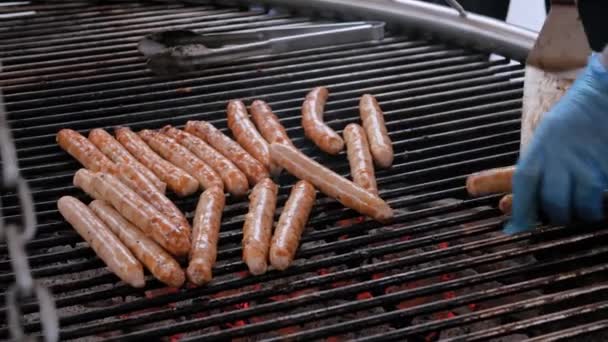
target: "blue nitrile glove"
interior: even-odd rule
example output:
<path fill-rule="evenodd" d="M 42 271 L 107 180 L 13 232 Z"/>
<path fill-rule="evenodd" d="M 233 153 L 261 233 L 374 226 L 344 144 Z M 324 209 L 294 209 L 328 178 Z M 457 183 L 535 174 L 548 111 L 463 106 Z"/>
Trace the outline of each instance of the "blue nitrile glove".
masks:
<path fill-rule="evenodd" d="M 534 133 L 530 145 L 526 147 L 516 166 L 513 182 L 513 208 L 512 219 L 505 228 L 505 232 L 510 234 L 524 231 L 534 227 L 540 210 L 547 215 L 552 222 L 558 224 L 565 224 L 575 217 L 587 221 L 598 221 L 604 218 L 602 199 L 603 190 L 608 188 L 608 69 L 601 64 L 599 54 L 594 54 L 589 59 L 588 66 L 558 103 L 543 118 Z"/>

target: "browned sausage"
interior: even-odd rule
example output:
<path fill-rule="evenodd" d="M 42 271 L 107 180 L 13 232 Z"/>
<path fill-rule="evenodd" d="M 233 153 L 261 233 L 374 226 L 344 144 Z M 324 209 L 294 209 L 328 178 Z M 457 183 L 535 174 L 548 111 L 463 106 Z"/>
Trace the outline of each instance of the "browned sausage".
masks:
<path fill-rule="evenodd" d="M 366 94 L 361 97 L 359 107 L 362 124 L 366 132 L 370 147 L 371 153 L 376 163 L 379 167 L 386 168 L 390 167 L 393 163 L 394 155 L 392 144 L 388 134 L 384 119 L 384 114 L 374 96 Z"/>
<path fill-rule="evenodd" d="M 272 111 L 271 107 L 266 102 L 259 100 L 254 100 L 250 107 L 251 116 L 253 121 L 262 135 L 269 144 L 275 142 L 282 143 L 286 143 L 292 146 L 294 146 L 285 129 L 277 117 Z"/>
<path fill-rule="evenodd" d="M 178 262 L 157 244 L 124 218 L 113 208 L 106 201 L 96 200 L 89 204 L 90 208 L 138 259 L 143 263 L 157 279 L 171 287 L 178 287 L 182 286 L 185 280 L 185 275 Z"/>
<path fill-rule="evenodd" d="M 247 152 L 237 143 L 228 137 L 208 122 L 202 121 L 188 121 L 185 128 L 186 131 L 198 137 L 206 142 L 235 164 L 246 176 L 251 186 L 269 176 L 267 169 L 258 161 Z"/>
<path fill-rule="evenodd" d="M 328 95 L 328 90 L 324 87 L 316 87 L 309 92 L 306 97 L 301 109 L 302 117 L 302 125 L 306 136 L 311 140 L 323 151 L 330 154 L 335 155 L 344 149 L 344 142 L 341 137 L 324 122 L 324 108 Z"/>
<path fill-rule="evenodd" d="M 369 191 L 377 195 L 378 192 L 373 162 L 365 132 L 362 127 L 356 124 L 348 124 L 343 133 L 346 144 L 351 176 L 354 182 Z"/>
<path fill-rule="evenodd" d="M 90 131 L 88 137 L 91 142 L 108 157 L 117 164 L 129 164 L 136 170 L 151 181 L 156 188 L 163 193 L 166 191 L 166 184 L 159 179 L 153 172 L 142 164 L 125 149 L 114 137 L 104 130 L 98 128 Z"/>
<path fill-rule="evenodd" d="M 114 172 L 115 164 L 98 149 L 86 138 L 74 130 L 68 129 L 61 129 L 56 136 L 56 140 L 60 147 L 81 163 L 86 168 L 96 172 L 102 171 L 107 172 Z"/>
<path fill-rule="evenodd" d="M 292 262 L 298 249 L 301 236 L 304 230 L 314 203 L 315 202 L 316 192 L 315 188 L 308 181 L 298 181 L 293 187 L 281 214 L 272 239 L 270 250 L 270 262 L 277 270 L 285 270 Z"/>
<path fill-rule="evenodd" d="M 206 189 L 216 186 L 223 189 L 223 184 L 222 180 L 216 172 L 211 167 L 201 160 L 186 148 L 171 138 L 158 132 L 150 130 L 141 130 L 138 134 L 152 149 L 165 159 L 169 161 L 179 168 L 185 171 L 196 179 L 200 184 L 201 188 Z"/>
<path fill-rule="evenodd" d="M 508 215 L 512 213 L 512 207 L 513 195 L 511 194 L 507 194 L 509 195 L 505 195 L 500 201 L 499 204 L 499 208 L 503 214 L 504 214 Z"/>
<path fill-rule="evenodd" d="M 177 206 L 162 193 L 155 188 L 150 181 L 139 173 L 129 164 L 120 164 L 117 166 L 119 179 L 133 190 L 146 201 L 152 205 L 157 210 L 172 222 L 180 226 L 189 231 L 190 226 L 184 215 Z"/>
<path fill-rule="evenodd" d="M 254 275 L 259 275 L 265 273 L 267 269 L 267 263 L 270 244 L 278 191 L 278 186 L 268 178 L 266 178 L 257 184 L 253 189 L 249 197 L 249 210 L 245 218 L 243 229 L 243 260 L 248 266 L 250 273 Z"/>
<path fill-rule="evenodd" d="M 202 193 L 196 208 L 193 225 L 192 248 L 190 254 L 190 261 L 187 270 L 188 279 L 193 283 L 197 285 L 202 285 L 212 280 L 212 268 L 215 263 L 217 255 L 217 247 L 222 215 L 225 203 L 225 197 L 223 191 L 218 187 L 213 187 Z"/>
<path fill-rule="evenodd" d="M 122 183 L 116 178 L 108 174 L 100 173 L 95 173 L 92 181 L 92 185 L 94 190 L 101 198 L 112 205 L 121 215 L 134 224 L 145 233 L 169 252 L 176 256 L 184 256 L 189 252 L 190 246 L 190 231 L 184 227 L 176 224 L 169 220 L 127 186 Z"/>
<path fill-rule="evenodd" d="M 133 287 L 142 288 L 145 284 L 144 274 L 142 265 L 112 232 L 86 205 L 75 198 L 70 196 L 64 196 L 59 199 L 57 203 L 59 211 L 62 215 L 73 227 L 89 245 L 114 274 Z"/>
<path fill-rule="evenodd" d="M 497 193 L 510 192 L 512 191 L 512 179 L 515 168 L 513 165 L 508 167 L 498 168 L 487 170 L 472 174 L 467 178 L 466 187 L 469 194 L 473 196 L 480 196 Z"/>
<path fill-rule="evenodd" d="M 272 143 L 271 146 L 271 152 L 272 158 L 289 172 L 298 178 L 308 181 L 325 194 L 337 200 L 345 206 L 355 210 L 362 214 L 369 216 L 380 222 L 389 222 L 393 217 L 393 211 L 389 205 L 382 199 L 313 160 L 294 148 L 283 144 Z"/>
<path fill-rule="evenodd" d="M 271 161 L 268 143 L 260 134 L 251 120 L 244 104 L 240 101 L 236 100 L 231 100 L 227 106 L 227 124 L 236 140 L 240 145 L 270 171 L 274 175 L 280 174 L 280 169 Z"/>
<path fill-rule="evenodd" d="M 157 154 L 135 133 L 126 127 L 120 127 L 114 130 L 118 141 L 134 156 L 144 165 L 154 172 L 165 184 L 179 196 L 187 196 L 197 191 L 199 186 L 198 181 L 183 170 L 175 166 L 162 158 Z"/>
<path fill-rule="evenodd" d="M 89 169 L 96 172 L 101 171 L 117 176 L 123 182 L 173 222 L 186 228 L 189 229 L 189 225 L 185 217 L 177 207 L 163 194 L 152 184 L 152 181 L 144 176 L 135 169 L 131 163 L 121 164 L 117 165 L 110 160 L 87 139 L 75 131 L 65 129 L 60 131 L 57 137 L 59 144 L 82 164 Z M 96 198 L 95 194 L 75 182 L 74 185 L 82 188 L 93 197 Z"/>
<path fill-rule="evenodd" d="M 232 162 L 201 139 L 189 133 L 170 126 L 166 126 L 160 131 L 172 138 L 180 144 L 187 148 L 199 158 L 204 161 L 216 171 L 222 179 L 226 190 L 236 197 L 240 197 L 245 195 L 249 189 L 247 178 L 244 173 L 237 168 Z"/>

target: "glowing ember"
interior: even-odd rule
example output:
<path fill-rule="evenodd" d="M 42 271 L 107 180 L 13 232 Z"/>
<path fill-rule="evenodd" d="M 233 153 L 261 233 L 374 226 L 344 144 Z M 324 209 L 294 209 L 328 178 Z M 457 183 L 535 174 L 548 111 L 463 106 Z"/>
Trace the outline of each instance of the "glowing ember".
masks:
<path fill-rule="evenodd" d="M 357 299 L 360 300 L 368 299 L 373 298 L 373 295 L 369 292 L 366 291 L 366 292 L 359 293 L 357 296 Z"/>

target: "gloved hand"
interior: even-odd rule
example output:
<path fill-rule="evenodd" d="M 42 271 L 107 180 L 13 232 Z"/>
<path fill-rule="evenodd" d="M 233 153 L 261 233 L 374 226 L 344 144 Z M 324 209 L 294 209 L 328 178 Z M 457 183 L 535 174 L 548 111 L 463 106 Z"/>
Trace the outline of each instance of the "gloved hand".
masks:
<path fill-rule="evenodd" d="M 588 65 L 569 90 L 544 117 L 536 129 L 530 145 L 526 147 L 516 166 L 516 170 L 513 179 L 513 207 L 512 218 L 505 228 L 505 232 L 510 234 L 524 231 L 533 228 L 537 220 L 539 210 L 545 213 L 554 224 L 565 224 L 575 217 L 587 221 L 598 221 L 604 218 L 602 199 L 604 190 L 608 188 L 608 68 L 604 67 L 600 61 L 600 55 L 594 54 L 589 59 Z"/>

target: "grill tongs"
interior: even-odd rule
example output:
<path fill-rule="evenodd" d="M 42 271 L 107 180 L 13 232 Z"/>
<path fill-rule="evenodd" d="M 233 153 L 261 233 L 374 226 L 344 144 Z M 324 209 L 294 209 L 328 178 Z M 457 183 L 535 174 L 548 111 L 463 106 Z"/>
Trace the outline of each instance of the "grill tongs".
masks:
<path fill-rule="evenodd" d="M 282 28 L 272 28 L 203 35 L 187 30 L 176 30 L 153 33 L 140 40 L 138 47 L 139 51 L 148 58 L 148 66 L 155 72 L 161 74 L 168 74 L 196 70 L 201 67 L 226 64 L 248 57 L 263 55 L 270 55 L 331 45 L 354 43 L 368 41 L 378 41 L 384 39 L 384 22 L 354 22 L 297 26 Z"/>

